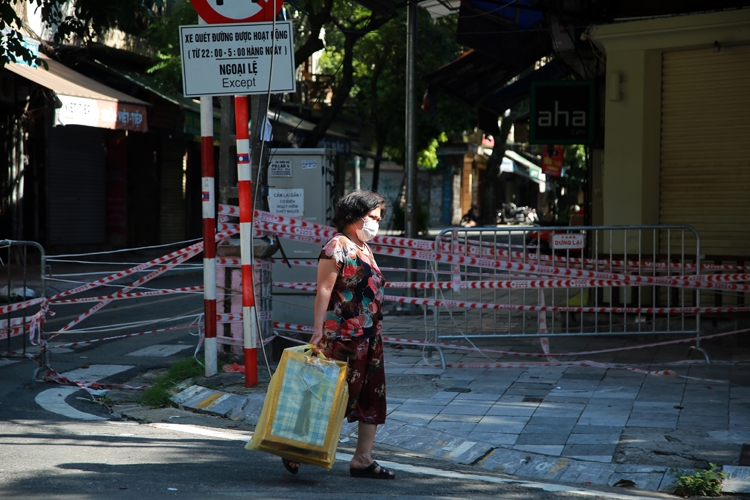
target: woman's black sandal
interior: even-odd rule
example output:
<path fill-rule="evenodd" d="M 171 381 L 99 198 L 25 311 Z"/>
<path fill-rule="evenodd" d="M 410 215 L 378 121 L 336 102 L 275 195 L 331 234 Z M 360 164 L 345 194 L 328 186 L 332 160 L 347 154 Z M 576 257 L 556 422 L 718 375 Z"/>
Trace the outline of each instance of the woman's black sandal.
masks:
<path fill-rule="evenodd" d="M 374 462 L 366 468 L 362 469 L 356 468 L 350 468 L 350 476 L 355 477 L 364 478 L 387 479 L 394 479 L 395 475 L 393 474 L 385 468 L 381 466 L 376 462 Z M 376 470 L 379 466 L 381 468 L 377 473 Z"/>
<path fill-rule="evenodd" d="M 284 466 L 289 472 L 293 474 L 297 474 L 299 469 L 299 467 L 292 467 L 291 463 L 293 463 L 291 461 L 285 458 L 281 458 L 282 462 Z"/>

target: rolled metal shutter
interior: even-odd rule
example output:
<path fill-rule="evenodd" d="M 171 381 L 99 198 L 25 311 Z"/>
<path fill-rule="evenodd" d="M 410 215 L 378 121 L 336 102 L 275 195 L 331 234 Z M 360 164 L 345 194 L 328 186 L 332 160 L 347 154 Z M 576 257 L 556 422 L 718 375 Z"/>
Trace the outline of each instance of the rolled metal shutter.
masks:
<path fill-rule="evenodd" d="M 76 245 L 103 244 L 107 242 L 106 172 L 105 129 L 72 125 L 63 127 L 59 126 L 51 128 L 49 146 L 49 162 L 47 182 L 48 226 L 48 245 Z"/>
<path fill-rule="evenodd" d="M 186 140 L 170 139 L 162 139 L 160 154 L 161 166 L 160 198 L 161 202 L 160 219 L 160 240 L 162 244 L 186 240 L 186 210 L 187 206 L 185 198 L 186 193 L 185 160 L 187 145 Z"/>
<path fill-rule="evenodd" d="M 660 194 L 660 223 L 665 224 L 689 224 L 699 232 L 701 239 L 701 253 L 710 258 L 750 257 L 750 225 L 747 221 L 750 210 L 750 152 L 746 149 L 750 140 L 750 45 L 737 46 L 722 46 L 717 53 L 712 48 L 663 53 Z M 662 251 L 666 251 L 666 242 L 662 240 Z"/>

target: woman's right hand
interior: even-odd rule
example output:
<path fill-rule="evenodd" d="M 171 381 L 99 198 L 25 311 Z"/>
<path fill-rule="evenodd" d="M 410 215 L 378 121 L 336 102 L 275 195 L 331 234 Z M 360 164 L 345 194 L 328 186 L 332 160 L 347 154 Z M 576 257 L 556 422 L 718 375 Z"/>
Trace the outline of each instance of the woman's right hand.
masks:
<path fill-rule="evenodd" d="M 320 331 L 313 334 L 310 340 L 310 344 L 314 345 L 317 349 L 322 350 L 322 348 L 321 344 L 323 340 L 323 333 L 324 332 Z"/>

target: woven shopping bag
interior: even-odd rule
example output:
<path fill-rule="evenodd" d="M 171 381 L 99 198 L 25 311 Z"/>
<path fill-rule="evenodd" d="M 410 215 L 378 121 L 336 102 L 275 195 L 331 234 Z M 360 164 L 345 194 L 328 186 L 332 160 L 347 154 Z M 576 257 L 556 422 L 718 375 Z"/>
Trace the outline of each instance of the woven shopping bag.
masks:
<path fill-rule="evenodd" d="M 313 355 L 313 345 L 285 348 L 276 371 L 271 379 L 259 420 L 251 441 L 246 445 L 246 449 L 264 451 L 297 462 L 312 464 L 329 469 L 334 465 L 337 444 L 343 423 L 348 396 L 346 377 L 347 367 L 346 363 L 325 358 L 322 354 Z"/>

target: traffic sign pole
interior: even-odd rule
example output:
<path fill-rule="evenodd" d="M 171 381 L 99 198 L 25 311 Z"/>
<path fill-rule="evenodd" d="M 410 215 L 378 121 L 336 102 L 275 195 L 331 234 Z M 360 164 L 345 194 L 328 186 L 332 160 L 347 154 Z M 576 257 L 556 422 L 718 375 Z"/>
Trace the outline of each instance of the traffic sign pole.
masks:
<path fill-rule="evenodd" d="M 187 97 L 201 97 L 202 194 L 204 250 L 205 368 L 207 377 L 217 373 L 215 226 L 213 146 L 213 113 L 212 96 L 217 95 L 235 95 L 238 179 L 240 214 L 244 345 L 246 386 L 251 387 L 257 383 L 257 345 L 258 331 L 255 313 L 252 260 L 252 216 L 253 212 L 247 96 L 239 93 L 295 92 L 291 23 L 281 23 L 287 31 L 277 29 L 277 23 L 273 22 L 270 28 L 251 24 L 243 26 L 237 23 L 255 23 L 275 20 L 283 5 L 283 0 L 257 0 L 249 1 L 228 0 L 192 0 L 192 4 L 199 16 L 201 26 L 180 26 L 180 40 L 183 65 L 183 90 Z M 275 76 L 273 60 L 277 56 L 292 61 L 290 75 Z M 262 80 L 264 59 L 268 61 L 268 88 L 264 91 L 253 88 Z M 195 90 L 188 90 L 192 79 L 200 83 Z M 226 23 L 226 26 L 208 26 Z"/>
<path fill-rule="evenodd" d="M 201 144 L 202 198 L 203 233 L 204 247 L 203 263 L 204 283 L 204 367 L 206 377 L 217 374 L 217 331 L 216 282 L 215 197 L 214 154 L 213 137 L 213 104 L 211 96 L 202 96 L 200 100 Z"/>
<path fill-rule="evenodd" d="M 237 155 L 239 205 L 240 211 L 240 230 L 241 252 L 244 357 L 245 361 L 245 387 L 253 387 L 257 382 L 257 344 L 258 332 L 255 309 L 254 283 L 252 246 L 253 222 L 253 208 L 249 134 L 248 121 L 248 101 L 247 96 L 235 96 L 235 116 Z"/>

